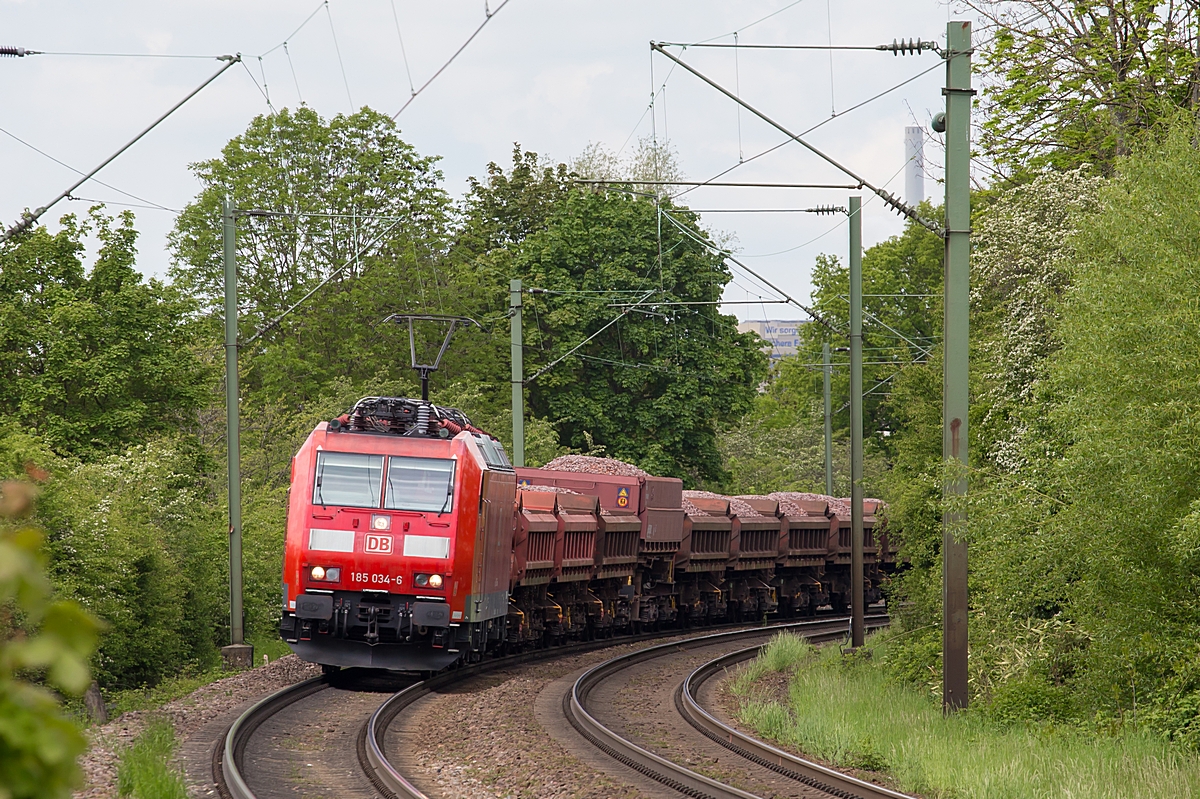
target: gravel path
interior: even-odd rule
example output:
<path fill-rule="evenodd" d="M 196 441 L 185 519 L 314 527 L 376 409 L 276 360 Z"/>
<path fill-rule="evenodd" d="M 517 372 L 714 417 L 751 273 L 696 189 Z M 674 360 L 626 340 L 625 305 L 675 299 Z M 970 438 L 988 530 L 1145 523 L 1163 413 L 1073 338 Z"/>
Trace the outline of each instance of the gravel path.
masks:
<path fill-rule="evenodd" d="M 186 750 L 196 735 L 210 735 L 213 721 L 253 700 L 286 686 L 320 674 L 319 667 L 303 662 L 294 655 L 289 655 L 268 665 L 237 673 L 204 686 L 153 711 L 135 711 L 124 714 L 107 724 L 89 731 L 90 747 L 80 761 L 86 780 L 85 788 L 75 793 L 76 799 L 115 799 L 117 753 L 143 730 L 149 718 L 163 715 L 171 719 L 178 739 Z"/>

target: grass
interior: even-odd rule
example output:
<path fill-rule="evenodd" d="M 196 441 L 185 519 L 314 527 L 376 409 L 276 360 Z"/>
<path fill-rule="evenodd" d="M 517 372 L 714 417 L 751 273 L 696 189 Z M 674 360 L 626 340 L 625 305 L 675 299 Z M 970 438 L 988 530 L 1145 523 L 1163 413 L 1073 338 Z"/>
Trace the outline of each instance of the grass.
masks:
<path fill-rule="evenodd" d="M 898 789 L 946 799 L 1024 799 L 1046 797 L 1086 797 L 1090 799 L 1158 799 L 1162 797 L 1200 797 L 1200 758 L 1148 733 L 1135 731 L 1113 736 L 1069 727 L 1049 725 L 1001 725 L 973 711 L 943 717 L 940 707 L 925 694 L 895 684 L 868 659 L 843 657 L 835 646 L 817 650 L 795 636 L 782 634 L 733 681 L 732 690 L 741 700 L 740 719 L 748 728 L 787 747 L 845 768 L 869 769 L 890 775 Z M 794 673 L 790 681 L 787 706 L 762 692 L 758 682 L 772 672 Z"/>
<path fill-rule="evenodd" d="M 117 769 L 118 796 L 133 799 L 187 799 L 187 792 L 183 776 L 171 760 L 176 746 L 174 731 L 170 722 L 165 719 L 154 719 L 131 744 L 120 753 Z"/>

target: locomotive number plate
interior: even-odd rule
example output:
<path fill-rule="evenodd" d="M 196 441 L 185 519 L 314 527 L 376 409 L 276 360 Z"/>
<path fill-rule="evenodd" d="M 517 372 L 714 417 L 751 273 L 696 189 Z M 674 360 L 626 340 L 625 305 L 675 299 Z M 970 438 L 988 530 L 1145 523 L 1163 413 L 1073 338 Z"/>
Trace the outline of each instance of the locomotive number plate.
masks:
<path fill-rule="evenodd" d="M 357 572 L 349 572 L 350 582 L 354 583 L 378 585 L 400 585 L 402 581 L 402 577 L 398 575 L 394 577 L 386 574 L 381 574 Z"/>

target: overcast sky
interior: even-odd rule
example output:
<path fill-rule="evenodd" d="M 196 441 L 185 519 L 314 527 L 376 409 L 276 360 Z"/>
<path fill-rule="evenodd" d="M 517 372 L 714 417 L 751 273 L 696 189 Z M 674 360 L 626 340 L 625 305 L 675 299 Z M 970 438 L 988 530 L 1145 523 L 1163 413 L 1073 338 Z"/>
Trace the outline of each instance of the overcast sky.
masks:
<path fill-rule="evenodd" d="M 648 41 L 693 42 L 760 43 L 870 45 L 916 36 L 943 42 L 950 11 L 944 0 L 693 0 L 653 1 L 509 0 L 464 51 L 398 118 L 404 137 L 423 154 L 440 155 L 446 190 L 457 197 L 490 160 L 508 164 L 513 142 L 556 160 L 569 161 L 594 141 L 627 155 L 642 135 L 669 139 L 688 179 L 706 179 L 782 141 L 782 135 L 649 49 Z M 486 18 L 483 0 L 432 3 L 413 0 L 262 0 L 55 2 L 0 0 L 0 44 L 57 52 L 193 55 L 244 54 L 246 66 L 231 69 L 96 177 L 139 200 L 91 182 L 76 190 L 79 198 L 108 200 L 113 211 L 142 201 L 180 210 L 199 190 L 188 165 L 213 156 L 257 114 L 268 111 L 263 88 L 276 108 L 306 103 L 327 117 L 366 105 L 392 114 L 410 97 L 410 85 L 424 84 Z M 73 183 L 75 173 L 10 138 L 14 135 L 77 170 L 88 171 L 220 67 L 215 60 L 48 55 L 0 59 L 0 130 L 0 188 L 0 223 L 8 227 L 26 207 L 39 207 Z M 794 131 L 803 131 L 928 68 L 933 70 L 888 95 L 826 123 L 805 138 L 869 180 L 903 194 L 904 126 L 927 121 L 941 106 L 944 71 L 935 53 L 900 58 L 884 52 L 688 49 L 685 61 Z M 704 188 L 686 195 L 710 228 L 733 235 L 743 262 L 801 300 L 809 296 L 812 261 L 819 252 L 846 254 L 845 222 L 797 213 L 716 213 L 721 209 L 803 208 L 826 203 L 844 204 L 848 191 Z M 724 180 L 843 184 L 845 177 L 793 143 L 731 171 Z M 171 211 L 135 207 L 141 235 L 139 265 L 144 273 L 162 276 L 170 263 L 164 240 L 175 219 Z M 900 219 L 864 192 L 864 241 L 868 245 L 901 231 Z M 798 318 L 782 305 L 728 305 L 741 319 Z M 766 294 L 741 272 L 725 299 L 740 302 Z M 42 219 L 54 229 L 63 212 L 85 212 L 88 203 L 64 201 Z M 935 178 L 942 155 L 930 141 L 925 152 Z M 653 114 L 647 113 L 652 86 L 660 91 Z M 940 185 L 926 179 L 926 194 L 940 196 Z M 488 0 L 493 13 L 503 0 Z"/>

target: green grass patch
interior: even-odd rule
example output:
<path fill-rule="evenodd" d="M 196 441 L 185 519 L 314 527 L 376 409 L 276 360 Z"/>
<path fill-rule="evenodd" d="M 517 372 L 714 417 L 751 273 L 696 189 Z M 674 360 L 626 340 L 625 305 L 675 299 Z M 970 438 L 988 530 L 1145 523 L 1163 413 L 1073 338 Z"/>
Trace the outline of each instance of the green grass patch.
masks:
<path fill-rule="evenodd" d="M 117 770 L 118 796 L 133 799 L 187 799 L 186 787 L 182 774 L 172 761 L 176 745 L 174 730 L 169 720 L 155 718 L 131 744 L 120 753 Z"/>
<path fill-rule="evenodd" d="M 899 789 L 932 797 L 962 799 L 1028 799 L 1032 797 L 1087 797 L 1091 799 L 1158 799 L 1162 797 L 1200 797 L 1200 758 L 1148 732 L 1129 730 L 1113 735 L 1048 723 L 1002 724 L 973 711 L 943 717 L 939 704 L 929 695 L 895 683 L 870 658 L 842 656 L 837 646 L 817 650 L 790 635 L 780 635 L 732 682 L 732 690 L 741 700 L 740 721 L 754 731 L 787 747 L 845 768 L 867 769 L 889 774 Z M 764 691 L 764 677 L 777 673 L 791 674 L 786 704 Z M 869 640 L 868 647 L 885 646 Z"/>

